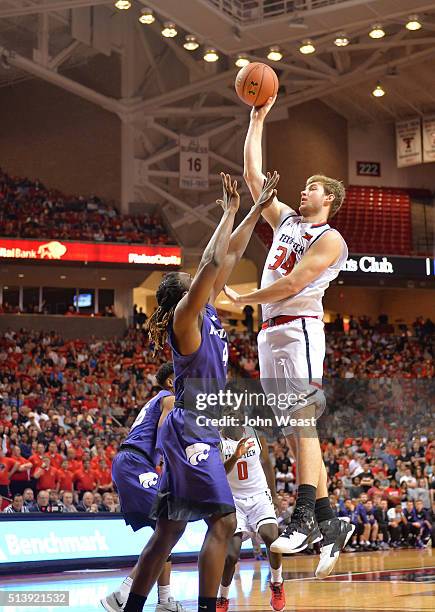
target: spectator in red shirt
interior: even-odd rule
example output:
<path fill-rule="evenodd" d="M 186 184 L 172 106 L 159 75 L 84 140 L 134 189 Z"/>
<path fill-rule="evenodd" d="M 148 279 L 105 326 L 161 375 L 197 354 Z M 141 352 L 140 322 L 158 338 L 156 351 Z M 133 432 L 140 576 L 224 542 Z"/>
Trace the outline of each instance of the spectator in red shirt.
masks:
<path fill-rule="evenodd" d="M 55 467 L 51 466 L 51 462 L 49 457 L 45 456 L 40 467 L 38 467 L 35 471 L 34 477 L 37 481 L 36 487 L 38 491 L 45 490 L 57 489 L 58 485 L 59 476 L 58 471 Z"/>
<path fill-rule="evenodd" d="M 34 473 L 37 468 L 41 466 L 45 452 L 45 445 L 42 443 L 38 443 L 37 446 L 36 452 L 31 455 L 30 454 L 29 460 L 32 464 L 32 469 L 31 476 L 34 477 Z"/>
<path fill-rule="evenodd" d="M 62 455 L 58 453 L 57 445 L 55 441 L 51 441 L 48 446 L 48 451 L 46 454 L 50 459 L 50 465 L 56 469 L 60 468 L 63 459 Z"/>
<path fill-rule="evenodd" d="M 73 473 L 77 471 L 83 467 L 82 461 L 78 460 L 76 457 L 76 452 L 74 448 L 70 447 L 67 451 L 68 470 Z"/>
<path fill-rule="evenodd" d="M 30 474 L 33 467 L 32 463 L 27 459 L 21 456 L 21 450 L 19 446 L 15 446 L 12 450 L 12 459 L 19 464 L 18 467 L 10 477 L 10 486 L 11 494 L 14 495 L 17 493 L 23 494 L 24 489 L 31 487 L 31 481 Z"/>
<path fill-rule="evenodd" d="M 58 483 L 59 491 L 68 491 L 72 492 L 74 487 L 73 477 L 74 473 L 69 469 L 67 460 L 64 460 L 61 465 L 61 467 L 58 471 Z"/>
<path fill-rule="evenodd" d="M 0 496 L 9 497 L 9 492 L 10 478 L 13 473 L 18 469 L 19 465 L 15 460 L 9 457 L 5 457 L 3 450 L 0 445 Z"/>
<path fill-rule="evenodd" d="M 83 467 L 74 473 L 73 478 L 75 489 L 80 493 L 87 491 L 93 491 L 97 489 L 98 483 L 98 478 L 96 473 L 91 469 L 89 460 L 83 461 Z"/>
<path fill-rule="evenodd" d="M 113 485 L 112 480 L 111 469 L 105 460 L 101 460 L 97 469 L 95 470 L 98 477 L 98 484 L 99 482 L 98 491 L 102 493 L 108 492 L 113 490 Z"/>

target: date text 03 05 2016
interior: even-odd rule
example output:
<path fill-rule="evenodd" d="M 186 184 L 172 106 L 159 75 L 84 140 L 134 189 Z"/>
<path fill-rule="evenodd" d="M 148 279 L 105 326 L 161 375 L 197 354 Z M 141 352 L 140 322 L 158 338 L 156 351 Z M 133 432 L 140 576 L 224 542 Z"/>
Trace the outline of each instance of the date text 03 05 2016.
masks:
<path fill-rule="evenodd" d="M 21 590 L 17 591 L 0 589 L 0 606 L 13 606 L 17 607 L 24 606 L 63 606 L 67 607 L 69 604 L 69 591 L 42 591 Z"/>

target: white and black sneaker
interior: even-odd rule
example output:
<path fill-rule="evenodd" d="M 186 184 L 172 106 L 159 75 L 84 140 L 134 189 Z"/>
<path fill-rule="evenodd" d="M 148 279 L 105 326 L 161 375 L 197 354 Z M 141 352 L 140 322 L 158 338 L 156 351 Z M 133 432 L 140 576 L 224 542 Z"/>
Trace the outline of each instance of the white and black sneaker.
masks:
<path fill-rule="evenodd" d="M 165 603 L 159 603 L 156 605 L 155 612 L 187 612 L 180 602 L 176 601 L 173 597 L 169 597 L 168 601 Z"/>
<path fill-rule="evenodd" d="M 292 517 L 291 522 L 280 537 L 272 543 L 270 549 L 273 553 L 292 554 L 302 551 L 310 545 L 322 540 L 322 534 L 315 518 L 314 512 L 305 506 L 296 507 Z"/>
<path fill-rule="evenodd" d="M 330 575 L 338 559 L 340 553 L 345 547 L 352 536 L 355 529 L 355 525 L 351 524 L 346 520 L 338 518 L 333 518 L 319 523 L 319 527 L 323 537 L 320 553 L 320 560 L 316 569 L 315 574 L 316 578 L 321 579 L 325 578 Z"/>
<path fill-rule="evenodd" d="M 122 612 L 126 603 L 122 601 L 121 592 L 117 591 L 108 595 L 100 600 L 102 605 L 107 612 Z"/>

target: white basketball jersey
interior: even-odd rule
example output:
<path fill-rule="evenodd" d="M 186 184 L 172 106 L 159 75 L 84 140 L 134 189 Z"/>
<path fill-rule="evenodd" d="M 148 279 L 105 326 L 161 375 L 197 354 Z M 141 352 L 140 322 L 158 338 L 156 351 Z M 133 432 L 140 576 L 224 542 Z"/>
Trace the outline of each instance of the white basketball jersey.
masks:
<path fill-rule="evenodd" d="M 263 321 L 280 315 L 301 316 L 314 316 L 323 317 L 323 309 L 322 298 L 331 281 L 335 279 L 344 265 L 348 257 L 347 245 L 341 235 L 327 223 L 315 224 L 308 222 L 302 222 L 300 216 L 293 212 L 283 217 L 280 224 L 274 232 L 272 245 L 266 260 L 261 281 L 261 288 L 267 287 L 279 279 L 288 275 L 307 251 L 324 233 L 332 231 L 338 233 L 343 243 L 342 253 L 339 258 L 318 277 L 296 295 L 275 303 L 262 305 L 262 311 Z"/>
<path fill-rule="evenodd" d="M 268 490 L 268 484 L 260 461 L 261 447 L 257 434 L 253 428 L 247 427 L 243 436 L 253 440 L 254 444 L 236 463 L 233 469 L 226 475 L 234 498 L 247 498 L 258 494 Z M 221 452 L 224 462 L 234 454 L 238 444 L 238 440 L 234 440 L 221 436 Z"/>

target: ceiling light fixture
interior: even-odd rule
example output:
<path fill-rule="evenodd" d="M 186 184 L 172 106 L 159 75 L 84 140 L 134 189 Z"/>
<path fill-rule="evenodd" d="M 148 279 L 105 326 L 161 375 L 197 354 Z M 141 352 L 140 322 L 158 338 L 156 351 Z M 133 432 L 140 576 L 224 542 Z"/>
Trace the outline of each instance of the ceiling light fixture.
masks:
<path fill-rule="evenodd" d="M 281 60 L 283 56 L 278 46 L 271 46 L 269 50 L 267 57 L 269 60 L 274 61 L 279 61 Z"/>
<path fill-rule="evenodd" d="M 350 42 L 350 41 L 347 35 L 343 33 L 339 33 L 336 37 L 334 41 L 334 44 L 338 47 L 343 47 L 347 46 Z"/>
<path fill-rule="evenodd" d="M 235 65 L 240 68 L 242 68 L 250 63 L 250 61 L 245 55 L 241 54 L 239 54 L 235 62 Z"/>
<path fill-rule="evenodd" d="M 150 24 L 154 23 L 155 19 L 153 12 L 150 8 L 142 8 L 141 10 L 141 14 L 139 18 L 139 22 L 146 25 L 150 25 Z"/>
<path fill-rule="evenodd" d="M 18 275 L 19 278 L 24 278 L 24 274 L 21 273 L 19 274 Z"/>
<path fill-rule="evenodd" d="M 411 15 L 409 17 L 405 27 L 410 31 L 416 31 L 422 28 L 422 25 L 417 15 Z"/>
<path fill-rule="evenodd" d="M 60 275 L 60 279 L 65 280 L 66 279 L 66 275 Z"/>
<path fill-rule="evenodd" d="M 117 0 L 115 3 L 115 7 L 120 10 L 128 10 L 131 6 L 131 2 L 128 0 Z"/>
<path fill-rule="evenodd" d="M 369 32 L 369 36 L 373 39 L 380 39 L 384 37 L 385 36 L 385 32 L 383 28 L 380 24 L 376 24 L 372 26 L 372 30 Z"/>
<path fill-rule="evenodd" d="M 300 53 L 306 55 L 314 53 L 316 49 L 312 41 L 310 40 L 304 40 L 301 45 L 299 49 Z"/>
<path fill-rule="evenodd" d="M 379 81 L 375 88 L 372 92 L 372 95 L 375 97 L 380 98 L 378 97 L 383 97 L 386 93 Z"/>
<path fill-rule="evenodd" d="M 193 51 L 197 49 L 199 46 L 199 44 L 195 36 L 191 34 L 187 34 L 185 38 L 185 41 L 183 45 L 184 48 L 189 51 Z"/>
<path fill-rule="evenodd" d="M 176 37 L 178 33 L 175 24 L 167 21 L 168 22 L 164 22 L 163 26 L 164 26 L 161 32 L 164 37 L 168 38 L 172 38 Z"/>
<path fill-rule="evenodd" d="M 204 54 L 203 59 L 207 62 L 211 63 L 215 62 L 219 60 L 219 56 L 215 49 L 213 48 L 207 48 Z"/>

